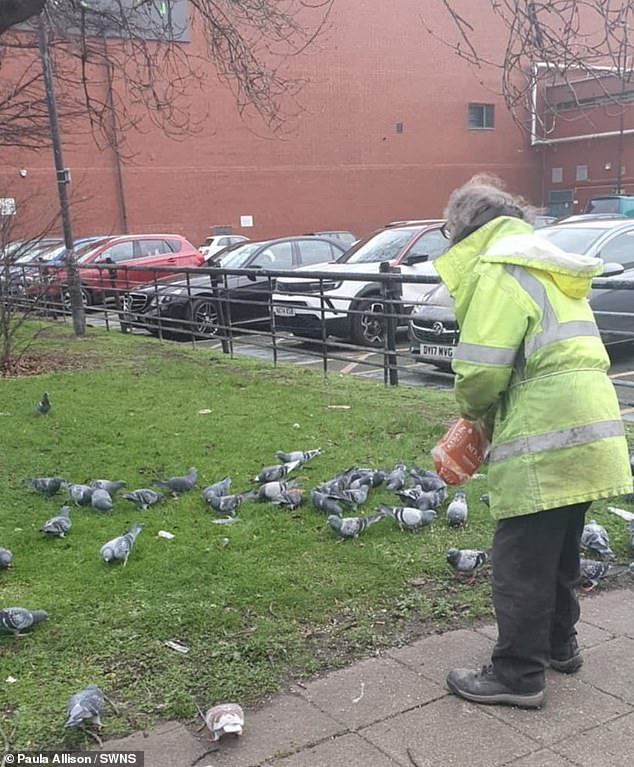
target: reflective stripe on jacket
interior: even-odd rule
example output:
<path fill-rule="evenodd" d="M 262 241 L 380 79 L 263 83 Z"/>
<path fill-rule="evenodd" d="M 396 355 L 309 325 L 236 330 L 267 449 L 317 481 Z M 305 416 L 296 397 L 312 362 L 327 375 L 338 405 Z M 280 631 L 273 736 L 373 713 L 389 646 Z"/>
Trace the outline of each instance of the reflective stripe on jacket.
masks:
<path fill-rule="evenodd" d="M 453 247 L 434 263 L 453 297 L 461 336 L 453 360 L 456 400 L 463 417 L 494 419 L 488 478 L 491 511 L 495 518 L 518 516 L 580 502 L 632 492 L 632 479 L 624 428 L 614 387 L 607 375 L 609 360 L 587 298 L 593 276 L 601 273 L 601 260 L 564 252 L 533 233 L 531 226 L 517 219 L 501 217 L 490 222 Z"/>

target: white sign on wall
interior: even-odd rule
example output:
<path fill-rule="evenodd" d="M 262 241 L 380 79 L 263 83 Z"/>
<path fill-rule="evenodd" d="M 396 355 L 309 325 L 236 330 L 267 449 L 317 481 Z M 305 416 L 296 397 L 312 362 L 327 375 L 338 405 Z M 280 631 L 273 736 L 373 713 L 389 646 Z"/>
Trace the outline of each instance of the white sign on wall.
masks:
<path fill-rule="evenodd" d="M 248 228 L 253 227 L 254 224 L 252 215 L 240 215 L 240 228 Z"/>
<path fill-rule="evenodd" d="M 16 202 L 15 198 L 0 198 L 0 215 L 3 216 L 16 215 Z"/>

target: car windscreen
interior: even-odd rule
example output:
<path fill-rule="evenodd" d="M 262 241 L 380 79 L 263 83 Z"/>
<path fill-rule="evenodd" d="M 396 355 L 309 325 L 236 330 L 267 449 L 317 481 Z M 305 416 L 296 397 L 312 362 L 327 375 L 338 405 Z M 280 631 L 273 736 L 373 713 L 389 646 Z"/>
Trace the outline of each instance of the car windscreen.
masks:
<path fill-rule="evenodd" d="M 337 259 L 337 263 L 371 263 L 394 260 L 411 240 L 414 235 L 421 230 L 413 228 L 400 228 L 398 229 L 387 229 L 377 233 L 348 250 L 341 258 Z"/>
<path fill-rule="evenodd" d="M 535 235 L 546 239 L 553 244 L 567 252 L 582 254 L 586 253 L 607 230 L 603 228 L 569 227 L 562 225 L 556 225 L 554 226 L 541 229 L 535 231 Z"/>
<path fill-rule="evenodd" d="M 81 263 L 90 260 L 95 250 L 110 241 L 106 239 L 85 243 L 74 250 L 74 253 L 77 263 Z"/>
<path fill-rule="evenodd" d="M 261 248 L 263 243 L 251 243 L 243 245 L 222 255 L 218 262 L 221 268 L 244 268 L 252 255 Z"/>
<path fill-rule="evenodd" d="M 52 250 L 57 251 L 58 247 L 49 245 L 45 245 L 35 246 L 15 260 L 15 264 L 21 264 L 28 263 L 37 259 L 41 258 Z"/>
<path fill-rule="evenodd" d="M 604 214 L 613 214 L 620 213 L 620 199 L 617 197 L 606 197 L 602 198 L 596 198 L 589 200 L 584 211 L 585 213 Z"/>

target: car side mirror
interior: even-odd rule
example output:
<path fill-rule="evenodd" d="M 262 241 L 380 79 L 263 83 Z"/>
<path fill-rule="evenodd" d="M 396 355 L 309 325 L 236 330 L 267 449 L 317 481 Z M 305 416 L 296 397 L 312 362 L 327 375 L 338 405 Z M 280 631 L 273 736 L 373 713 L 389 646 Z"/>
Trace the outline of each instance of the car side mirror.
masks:
<path fill-rule="evenodd" d="M 602 272 L 601 277 L 609 277 L 619 275 L 624 272 L 624 267 L 622 264 L 615 262 L 608 262 L 604 263 Z"/>
<path fill-rule="evenodd" d="M 403 260 L 404 264 L 409 266 L 428 261 L 429 259 L 429 254 L 410 254 L 405 256 Z"/>

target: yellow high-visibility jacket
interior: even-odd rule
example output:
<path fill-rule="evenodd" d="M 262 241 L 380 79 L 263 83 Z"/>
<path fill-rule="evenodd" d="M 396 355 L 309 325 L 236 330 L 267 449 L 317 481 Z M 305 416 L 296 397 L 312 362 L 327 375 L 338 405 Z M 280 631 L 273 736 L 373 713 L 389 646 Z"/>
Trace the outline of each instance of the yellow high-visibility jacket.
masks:
<path fill-rule="evenodd" d="M 488 476 L 491 514 L 498 519 L 524 515 L 571 504 L 633 492 L 628 448 L 615 390 L 607 374 L 610 363 L 587 298 L 592 278 L 602 272 L 602 260 L 566 252 L 534 234 L 531 226 L 518 219 L 499 216 L 448 250 L 434 264 L 453 298 L 461 337 L 453 358 L 456 400 L 463 417 L 494 419 Z"/>

